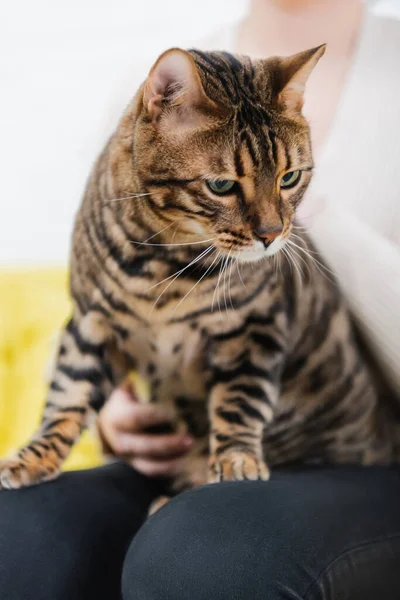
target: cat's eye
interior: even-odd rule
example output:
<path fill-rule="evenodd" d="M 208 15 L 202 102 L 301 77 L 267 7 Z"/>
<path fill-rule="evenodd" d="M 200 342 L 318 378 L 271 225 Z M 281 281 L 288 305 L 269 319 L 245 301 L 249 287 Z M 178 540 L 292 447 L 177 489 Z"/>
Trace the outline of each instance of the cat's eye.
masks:
<path fill-rule="evenodd" d="M 293 187 L 297 184 L 300 179 L 302 171 L 300 170 L 296 170 L 287 173 L 281 177 L 280 185 L 281 189 L 289 189 Z"/>
<path fill-rule="evenodd" d="M 218 195 L 223 195 L 228 193 L 232 191 L 236 184 L 236 181 L 232 180 L 207 180 L 206 183 L 209 189 L 214 193 Z"/>

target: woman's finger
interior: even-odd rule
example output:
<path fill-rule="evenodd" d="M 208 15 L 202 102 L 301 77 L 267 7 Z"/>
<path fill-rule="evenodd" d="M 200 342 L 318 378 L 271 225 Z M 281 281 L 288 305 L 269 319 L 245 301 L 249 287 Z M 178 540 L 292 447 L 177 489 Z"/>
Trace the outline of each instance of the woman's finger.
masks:
<path fill-rule="evenodd" d="M 105 405 L 100 414 L 101 425 L 109 430 L 112 429 L 129 432 L 141 431 L 146 428 L 155 425 L 163 424 L 171 422 L 173 415 L 171 410 L 165 407 L 156 405 L 143 405 L 133 400 L 130 394 L 123 390 L 119 389 L 114 391 L 108 402 Z"/>
<path fill-rule="evenodd" d="M 178 434 L 172 434 L 164 435 L 158 434 L 154 435 L 137 433 L 133 434 L 120 433 L 114 440 L 114 451 L 119 455 L 125 456 L 127 455 L 140 458 L 163 458 L 167 459 L 179 456 L 184 454 L 189 450 L 193 443 L 193 439 L 189 436 Z"/>

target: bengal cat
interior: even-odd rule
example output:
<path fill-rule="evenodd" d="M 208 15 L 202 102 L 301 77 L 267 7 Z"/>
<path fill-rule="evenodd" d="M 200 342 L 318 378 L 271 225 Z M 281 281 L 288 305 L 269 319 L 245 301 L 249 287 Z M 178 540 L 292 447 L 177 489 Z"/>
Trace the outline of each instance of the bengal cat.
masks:
<path fill-rule="evenodd" d="M 397 458 L 390 424 L 378 399 L 378 392 L 355 341 L 351 322 L 340 293 L 332 279 L 323 274 L 307 236 L 294 225 L 295 212 L 310 182 L 313 164 L 308 123 L 301 114 L 305 82 L 325 49 L 324 45 L 287 58 L 251 59 L 222 52 L 170 49 L 157 60 L 95 165 L 74 228 L 70 285 L 74 305 L 72 317 L 65 327 L 41 423 L 31 442 L 14 457 L 0 464 L 0 486 L 6 490 L 54 479 L 75 441 L 130 370 L 135 369 L 149 382 L 152 402 L 162 402 L 172 410 L 178 423 L 196 438 L 183 475 L 175 482 L 174 491 L 209 481 L 268 479 L 270 466 L 296 461 L 324 461 L 338 463 L 387 463 Z M 288 260 L 288 251 L 297 253 L 296 266 Z"/>

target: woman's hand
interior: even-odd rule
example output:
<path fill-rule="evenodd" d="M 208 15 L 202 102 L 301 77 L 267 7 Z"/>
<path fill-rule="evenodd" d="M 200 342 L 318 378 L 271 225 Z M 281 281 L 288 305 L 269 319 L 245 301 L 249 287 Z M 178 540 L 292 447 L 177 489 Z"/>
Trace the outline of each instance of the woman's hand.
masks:
<path fill-rule="evenodd" d="M 171 423 L 171 415 L 165 407 L 138 403 L 133 392 L 120 388 L 115 390 L 100 413 L 98 420 L 98 426 L 101 438 L 108 452 L 120 457 L 138 471 L 150 477 L 163 476 L 172 476 L 180 472 L 182 465 L 182 458 L 190 448 L 193 442 L 189 436 L 175 433 L 163 434 L 146 433 L 147 428 Z"/>

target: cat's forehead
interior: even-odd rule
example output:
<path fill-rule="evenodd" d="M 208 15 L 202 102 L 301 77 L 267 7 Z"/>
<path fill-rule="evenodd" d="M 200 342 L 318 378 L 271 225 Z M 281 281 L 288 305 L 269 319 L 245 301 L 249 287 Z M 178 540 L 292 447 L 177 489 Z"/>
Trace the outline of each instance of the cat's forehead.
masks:
<path fill-rule="evenodd" d="M 244 114 L 241 120 L 239 111 L 225 123 L 215 130 L 199 132 L 188 140 L 187 150 L 190 155 L 190 162 L 196 169 L 210 176 L 230 177 L 257 176 L 272 176 L 277 172 L 284 171 L 299 164 L 311 156 L 311 148 L 307 129 L 292 125 L 288 122 L 275 120 L 268 121 L 256 120 L 251 121 L 248 114 Z"/>
<path fill-rule="evenodd" d="M 215 101 L 224 105 L 229 116 L 224 122 L 220 132 L 220 140 L 224 145 L 229 137 L 231 140 L 230 147 L 245 146 L 251 153 L 251 143 L 249 139 L 257 140 L 260 144 L 270 145 L 269 136 L 278 137 L 285 145 L 300 144 L 307 139 L 309 132 L 308 127 L 300 113 L 289 118 L 275 100 L 275 89 L 273 62 L 259 60 L 253 61 L 248 56 L 235 55 L 225 52 L 201 52 L 197 50 L 191 51 L 201 75 L 202 81 L 206 94 Z"/>
<path fill-rule="evenodd" d="M 260 61 L 252 61 L 249 57 L 242 55 L 235 55 L 224 51 L 205 52 L 197 50 L 190 50 L 199 71 L 206 94 L 211 98 L 230 107 L 238 107 L 244 102 L 262 102 L 268 100 L 259 84 L 263 75 L 265 80 L 265 70 Z"/>

